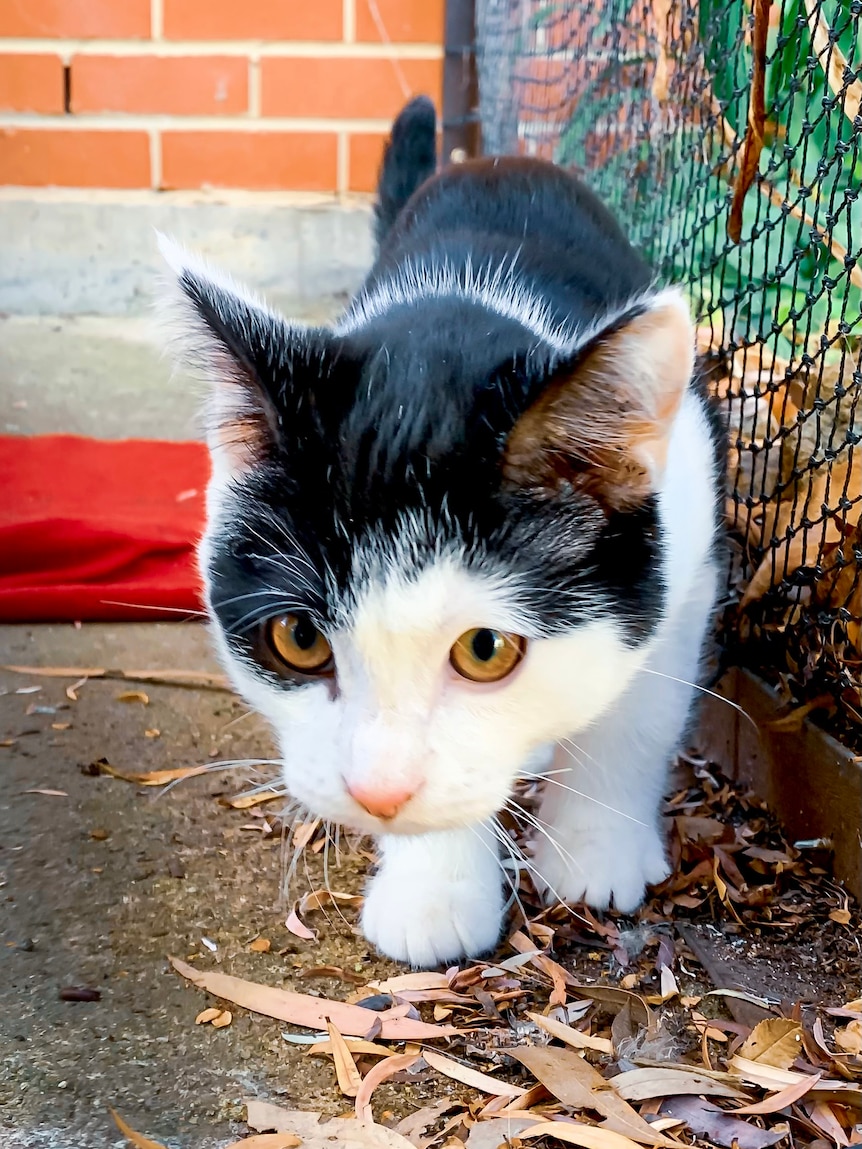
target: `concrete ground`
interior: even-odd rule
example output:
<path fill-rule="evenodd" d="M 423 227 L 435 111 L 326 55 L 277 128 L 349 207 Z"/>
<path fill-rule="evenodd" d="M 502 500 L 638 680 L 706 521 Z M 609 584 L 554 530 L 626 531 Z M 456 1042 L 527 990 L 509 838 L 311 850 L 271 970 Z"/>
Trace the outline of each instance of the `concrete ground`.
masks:
<path fill-rule="evenodd" d="M 188 780 L 165 795 L 92 772 L 91 764 L 103 757 L 122 770 L 140 771 L 269 753 L 268 734 L 228 693 L 146 686 L 149 703 L 118 701 L 122 683 L 90 680 L 71 701 L 64 680 L 0 673 L 0 1143 L 4 1149 L 98 1149 L 123 1143 L 107 1112 L 112 1105 L 135 1127 L 180 1149 L 206 1148 L 229 1141 L 244 1096 L 257 1094 L 333 1114 L 344 1110 L 330 1071 L 281 1039 L 284 1024 L 244 1016 L 222 1031 L 193 1025 L 208 998 L 169 970 L 166 954 L 229 962 L 233 972 L 277 985 L 294 983 L 298 967 L 325 963 L 376 968 L 364 944 L 336 917 L 326 929 L 325 953 L 290 935 L 283 925 L 281 841 L 246 828 L 261 819 L 219 805 L 216 798 L 243 786 L 222 772 Z M 263 197 L 29 194 L 0 193 L 0 433 L 29 434 L 66 431 L 109 438 L 145 436 L 180 439 L 197 435 L 198 388 L 170 375 L 148 315 L 160 268 L 152 228 L 166 230 L 261 291 L 292 317 L 318 322 L 336 313 L 361 280 L 371 254 L 368 206 Z M 0 627 L 0 662 L 8 664 L 213 669 L 204 626 L 165 624 Z M 65 1002 L 59 991 L 77 985 L 99 990 L 99 1001 Z M 338 874 L 338 885 L 356 889 L 361 880 L 354 863 Z M 258 933 L 273 941 L 270 954 L 248 952 L 247 943 Z M 323 882 L 314 858 L 301 888 Z M 299 985 L 339 994 L 344 987 L 327 981 Z"/>

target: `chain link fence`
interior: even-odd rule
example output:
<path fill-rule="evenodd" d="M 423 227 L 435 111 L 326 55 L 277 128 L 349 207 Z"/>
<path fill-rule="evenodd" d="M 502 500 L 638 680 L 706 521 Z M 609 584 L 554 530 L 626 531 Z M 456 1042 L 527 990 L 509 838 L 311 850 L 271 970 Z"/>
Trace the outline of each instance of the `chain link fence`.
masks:
<path fill-rule="evenodd" d="M 725 657 L 759 672 L 851 745 L 862 748 L 862 413 L 858 410 L 862 371 L 862 0 L 596 0 L 595 4 L 534 0 L 476 0 L 477 62 L 483 151 L 552 158 L 583 177 L 614 210 L 662 277 L 686 285 L 699 321 L 699 349 L 728 426 L 727 512 L 732 554 L 723 632 Z"/>

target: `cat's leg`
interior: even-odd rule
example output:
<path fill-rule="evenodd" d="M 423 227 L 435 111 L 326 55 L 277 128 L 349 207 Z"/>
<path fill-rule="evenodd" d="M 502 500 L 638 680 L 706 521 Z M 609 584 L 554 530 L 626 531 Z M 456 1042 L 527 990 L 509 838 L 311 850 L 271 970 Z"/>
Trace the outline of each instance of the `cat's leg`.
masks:
<path fill-rule="evenodd" d="M 385 955 L 416 967 L 428 968 L 468 956 L 477 956 L 492 949 L 500 937 L 503 909 L 503 887 L 496 840 L 490 827 L 480 825 L 408 837 L 395 835 L 383 836 L 378 843 L 381 856 L 380 868 L 368 887 L 360 925 L 366 938 Z"/>
<path fill-rule="evenodd" d="M 539 814 L 543 831 L 537 834 L 534 860 L 536 877 L 548 901 L 585 902 L 599 909 L 612 903 L 623 912 L 633 910 L 642 902 L 646 885 L 661 882 L 668 872 L 660 809 L 671 762 L 682 738 L 696 690 L 689 683 L 697 681 L 703 635 L 713 599 L 706 590 L 699 608 L 686 611 L 668 631 L 614 707 L 591 726 L 558 743 Z"/>

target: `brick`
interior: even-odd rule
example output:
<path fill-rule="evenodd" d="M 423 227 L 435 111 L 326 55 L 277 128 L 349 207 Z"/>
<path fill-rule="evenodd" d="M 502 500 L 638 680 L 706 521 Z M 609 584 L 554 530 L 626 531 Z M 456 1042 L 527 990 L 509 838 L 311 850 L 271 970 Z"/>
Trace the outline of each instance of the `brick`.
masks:
<path fill-rule="evenodd" d="M 356 39 L 363 42 L 378 42 L 382 41 L 426 43 L 442 45 L 444 41 L 444 22 L 445 0 L 356 0 Z M 387 35 L 382 37 L 373 15 L 372 4 L 379 15 L 379 19 Z"/>
<path fill-rule="evenodd" d="M 62 60 L 56 55 L 11 54 L 0 56 L 0 110 L 46 113 L 62 113 L 64 109 L 64 77 Z"/>
<path fill-rule="evenodd" d="M 337 137 L 335 133 L 196 131 L 165 131 L 162 136 L 162 187 L 193 189 L 207 186 L 256 190 L 277 190 L 332 191 L 336 188 L 337 168 Z"/>
<path fill-rule="evenodd" d="M 74 129 L 23 129 L 5 128 L 0 131 L 0 184 L 24 186 L 48 186 L 126 188 L 146 187 L 150 185 L 150 155 L 148 134 L 138 131 L 107 131 Z"/>
<path fill-rule="evenodd" d="M 388 59 L 345 58 L 266 58 L 261 61 L 262 113 L 268 115 L 345 118 L 392 118 L 407 101 L 394 62 Z M 428 94 L 439 103 L 442 80 L 442 60 L 397 60 L 397 64 L 412 94 Z"/>
<path fill-rule="evenodd" d="M 377 185 L 377 177 L 387 137 L 381 133 L 358 133 L 349 135 L 348 190 L 354 192 L 375 192 Z"/>
<path fill-rule="evenodd" d="M 242 39 L 332 41 L 342 39 L 342 0 L 164 0 L 164 36 L 169 39 L 195 39 L 199 40 Z"/>
<path fill-rule="evenodd" d="M 147 38 L 150 34 L 150 0 L 0 0 L 0 36 L 19 37 L 128 38 Z"/>
<path fill-rule="evenodd" d="M 248 61 L 241 57 L 216 57 L 102 56 L 78 55 L 73 58 L 71 68 L 71 106 L 74 113 L 109 111 L 113 112 L 194 115 L 243 113 L 248 110 Z"/>

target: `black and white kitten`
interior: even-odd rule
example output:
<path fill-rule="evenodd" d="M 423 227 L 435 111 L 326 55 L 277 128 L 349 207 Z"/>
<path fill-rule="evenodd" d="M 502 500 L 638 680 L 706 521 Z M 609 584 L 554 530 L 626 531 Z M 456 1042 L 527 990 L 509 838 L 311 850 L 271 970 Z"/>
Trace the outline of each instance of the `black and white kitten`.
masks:
<path fill-rule="evenodd" d="M 178 284 L 190 355 L 212 380 L 209 437 L 213 466 L 201 563 L 221 655 L 238 690 L 272 723 L 280 744 L 286 788 L 316 815 L 377 835 L 381 861 L 368 889 L 361 923 L 366 937 L 388 956 L 423 967 L 488 951 L 498 940 L 505 897 L 494 824 L 520 775 L 548 772 L 533 871 L 548 897 L 632 910 L 667 868 L 658 810 L 670 761 L 686 724 L 716 590 L 719 476 L 711 414 L 694 371 L 694 332 L 686 303 L 676 289 L 659 290 L 614 220 L 583 184 L 551 164 L 527 159 L 483 159 L 434 173 L 435 121 L 431 102 L 418 98 L 396 120 L 382 169 L 377 210 L 378 260 L 345 314 L 330 329 L 297 326 L 169 243 L 163 244 Z"/>

